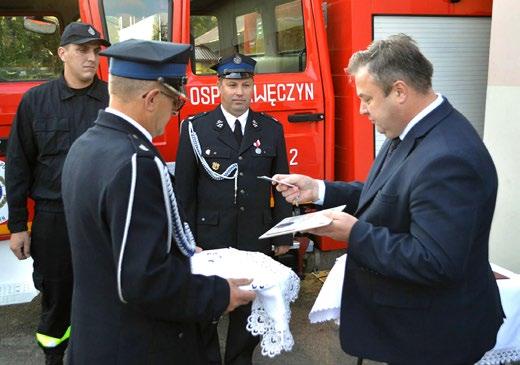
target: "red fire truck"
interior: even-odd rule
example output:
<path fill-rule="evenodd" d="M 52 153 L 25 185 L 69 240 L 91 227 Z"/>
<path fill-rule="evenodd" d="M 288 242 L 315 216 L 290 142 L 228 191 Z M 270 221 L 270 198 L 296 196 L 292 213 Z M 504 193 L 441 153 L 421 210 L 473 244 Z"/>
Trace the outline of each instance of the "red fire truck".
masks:
<path fill-rule="evenodd" d="M 370 41 L 400 32 L 412 35 L 435 65 L 434 88 L 443 94 L 474 123 L 477 130 L 482 134 L 483 127 L 492 4 L 492 0 L 436 0 L 424 1 L 402 0 L 150 0 L 58 0 L 54 1 L 32 0 L 0 1 L 0 154 L 5 157 L 5 148 L 13 117 L 22 94 L 31 87 L 55 76 L 60 72 L 56 54 L 60 33 L 68 23 L 79 19 L 93 24 L 112 44 L 130 38 L 137 38 L 189 43 L 195 45 L 188 73 L 187 93 L 190 101 L 169 124 L 164 135 L 154 140 L 167 161 L 175 161 L 180 121 L 189 116 L 213 108 L 219 101 L 215 73 L 209 68 L 223 54 L 236 51 L 252 56 L 258 62 L 252 108 L 272 115 L 283 123 L 291 172 L 327 179 L 363 181 L 384 137 L 377 134 L 370 123 L 358 113 L 359 106 L 355 92 L 344 71 L 350 55 L 355 51 L 366 47 Z M 8 239 L 4 178 L 0 175 L 0 233 L 4 239 Z M 340 248 L 344 244 L 324 239 L 319 245 L 322 250 Z M 100 78 L 107 79 L 107 60 L 101 57 Z M 0 161 L 0 171 L 4 171 L 4 163 Z"/>

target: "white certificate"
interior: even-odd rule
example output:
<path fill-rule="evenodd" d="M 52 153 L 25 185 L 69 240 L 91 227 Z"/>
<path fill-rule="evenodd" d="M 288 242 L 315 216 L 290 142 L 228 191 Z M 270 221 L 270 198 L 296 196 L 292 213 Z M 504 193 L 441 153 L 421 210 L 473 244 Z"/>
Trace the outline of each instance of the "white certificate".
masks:
<path fill-rule="evenodd" d="M 347 205 L 342 205 L 336 207 L 315 212 L 286 218 L 281 221 L 258 238 L 262 239 L 299 232 L 303 232 L 308 230 L 325 226 L 331 223 L 333 220 L 322 213 L 329 211 L 343 211 Z"/>

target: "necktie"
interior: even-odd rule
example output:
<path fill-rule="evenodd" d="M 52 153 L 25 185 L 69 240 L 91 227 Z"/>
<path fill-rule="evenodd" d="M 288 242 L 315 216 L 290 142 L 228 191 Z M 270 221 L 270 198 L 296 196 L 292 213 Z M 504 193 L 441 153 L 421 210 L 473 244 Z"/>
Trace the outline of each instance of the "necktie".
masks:
<path fill-rule="evenodd" d="M 380 171 L 382 171 L 388 164 L 390 160 L 401 141 L 399 137 L 395 137 L 397 138 L 392 139 L 386 155 L 381 168 Z"/>
<path fill-rule="evenodd" d="M 242 140 L 243 136 L 242 133 L 242 129 L 240 121 L 237 119 L 235 122 L 234 133 L 236 140 L 239 146 L 241 145 Z"/>

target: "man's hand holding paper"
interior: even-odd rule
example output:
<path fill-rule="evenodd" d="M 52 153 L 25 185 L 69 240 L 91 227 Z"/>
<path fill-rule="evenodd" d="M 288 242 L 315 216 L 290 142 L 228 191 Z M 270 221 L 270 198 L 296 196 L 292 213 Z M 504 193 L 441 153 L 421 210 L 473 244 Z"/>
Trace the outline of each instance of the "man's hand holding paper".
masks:
<path fill-rule="evenodd" d="M 294 174 L 287 175 L 285 174 L 278 174 L 273 176 L 274 179 L 283 183 L 276 184 L 276 188 L 290 204 L 296 205 L 298 204 L 311 203 L 317 200 L 319 196 L 318 180 L 309 177 L 304 175 Z M 295 189 L 284 184 L 296 185 Z"/>
<path fill-rule="evenodd" d="M 319 180 L 303 175 L 295 174 L 285 175 L 279 174 L 272 177 L 280 182 L 294 185 L 298 188 L 292 188 L 282 184 L 277 184 L 276 188 L 290 204 L 296 204 L 315 202 L 320 198 L 319 193 Z M 327 236 L 337 240 L 344 241 L 348 240 L 353 225 L 357 222 L 357 218 L 347 213 L 336 211 L 328 211 L 322 213 L 333 220 L 330 224 L 309 230 L 310 233 L 321 236 Z"/>
<path fill-rule="evenodd" d="M 309 234 L 310 233 L 321 236 L 327 236 L 339 241 L 346 241 L 349 239 L 352 227 L 357 222 L 357 218 L 349 214 L 344 212 L 332 211 L 327 211 L 322 214 L 332 219 L 332 222 L 328 225 L 322 227 L 316 228 L 309 230 Z"/>

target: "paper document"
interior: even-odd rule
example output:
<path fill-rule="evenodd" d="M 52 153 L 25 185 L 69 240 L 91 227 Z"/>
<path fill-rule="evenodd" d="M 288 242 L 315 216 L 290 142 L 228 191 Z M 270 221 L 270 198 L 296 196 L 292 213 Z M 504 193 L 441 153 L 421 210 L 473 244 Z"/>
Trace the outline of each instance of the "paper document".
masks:
<path fill-rule="evenodd" d="M 308 230 L 325 226 L 331 223 L 333 220 L 322 213 L 329 211 L 342 211 L 347 205 L 343 205 L 332 208 L 311 213 L 286 218 L 281 221 L 258 238 L 262 239 L 299 232 L 303 232 Z"/>
<path fill-rule="evenodd" d="M 275 182 L 276 184 L 280 184 L 285 185 L 292 188 L 297 188 L 297 186 L 292 184 L 286 183 L 272 178 L 267 176 L 257 176 L 258 179 L 262 179 L 271 182 Z"/>

